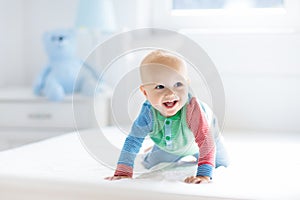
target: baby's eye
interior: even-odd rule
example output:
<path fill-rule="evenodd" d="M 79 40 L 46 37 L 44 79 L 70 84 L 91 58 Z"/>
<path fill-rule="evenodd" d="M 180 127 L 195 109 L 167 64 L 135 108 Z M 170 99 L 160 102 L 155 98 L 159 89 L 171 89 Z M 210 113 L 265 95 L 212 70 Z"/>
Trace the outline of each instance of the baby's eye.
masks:
<path fill-rule="evenodd" d="M 157 89 L 163 89 L 165 87 L 162 85 L 158 85 L 154 88 Z"/>
<path fill-rule="evenodd" d="M 174 84 L 174 87 L 178 87 L 183 86 L 183 83 L 179 82 L 178 82 Z"/>

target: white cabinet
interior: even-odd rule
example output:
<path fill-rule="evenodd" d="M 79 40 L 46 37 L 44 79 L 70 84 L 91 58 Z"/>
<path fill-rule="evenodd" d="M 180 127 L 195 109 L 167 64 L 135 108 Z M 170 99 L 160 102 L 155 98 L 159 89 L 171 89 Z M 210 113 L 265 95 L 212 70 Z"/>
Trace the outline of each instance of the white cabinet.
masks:
<path fill-rule="evenodd" d="M 108 113 L 110 99 L 108 95 L 100 94 L 96 97 L 88 97 L 80 95 L 69 96 L 64 99 L 66 100 L 59 102 L 51 102 L 44 97 L 40 97 L 33 95 L 31 88 L 2 88 L 0 91 L 0 150 L 4 146 L 15 146 L 14 142 L 18 144 L 25 143 L 36 140 L 53 136 L 59 134 L 72 131 L 77 129 L 94 128 L 100 126 L 107 126 L 110 118 Z"/>

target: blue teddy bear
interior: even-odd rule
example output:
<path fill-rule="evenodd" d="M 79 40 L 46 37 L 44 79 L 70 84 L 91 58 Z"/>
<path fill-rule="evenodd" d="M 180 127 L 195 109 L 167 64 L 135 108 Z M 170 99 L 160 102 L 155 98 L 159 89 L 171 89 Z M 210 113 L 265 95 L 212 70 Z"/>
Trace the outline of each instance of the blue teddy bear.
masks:
<path fill-rule="evenodd" d="M 36 95 L 45 95 L 49 100 L 54 101 L 61 101 L 65 96 L 74 92 L 80 92 L 87 95 L 92 95 L 95 90 L 97 83 L 98 76 L 95 70 L 86 64 L 75 55 L 76 49 L 76 36 L 75 31 L 67 29 L 58 29 L 44 34 L 43 41 L 49 58 L 49 62 L 47 66 L 43 68 L 43 69 L 35 80 L 33 88 Z M 83 74 L 88 75 L 88 77 L 80 76 Z"/>

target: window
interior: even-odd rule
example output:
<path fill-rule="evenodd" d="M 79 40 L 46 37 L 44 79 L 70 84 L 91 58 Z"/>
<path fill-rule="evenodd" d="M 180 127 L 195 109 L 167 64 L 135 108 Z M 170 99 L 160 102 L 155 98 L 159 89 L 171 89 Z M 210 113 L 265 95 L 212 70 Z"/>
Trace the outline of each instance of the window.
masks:
<path fill-rule="evenodd" d="M 192 10 L 197 9 L 195 10 L 212 9 L 216 9 L 237 8 L 250 8 L 248 9 L 255 8 L 280 8 L 284 7 L 284 3 L 283 0 L 213 0 L 215 1 L 209 0 L 173 0 L 172 3 L 172 9 L 175 10 Z"/>
<path fill-rule="evenodd" d="M 155 0 L 153 7 L 153 15 L 152 22 L 155 27 L 160 27 L 176 29 L 184 29 L 221 30 L 257 30 L 261 31 L 265 30 L 289 30 L 297 28 L 300 24 L 300 0 L 213 0 L 215 1 L 209 0 Z"/>

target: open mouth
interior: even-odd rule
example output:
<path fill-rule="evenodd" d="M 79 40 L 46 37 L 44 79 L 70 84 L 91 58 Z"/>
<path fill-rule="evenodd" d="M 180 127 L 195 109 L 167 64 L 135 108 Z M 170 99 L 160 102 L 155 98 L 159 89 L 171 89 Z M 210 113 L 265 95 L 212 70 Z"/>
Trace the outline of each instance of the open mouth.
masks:
<path fill-rule="evenodd" d="M 170 102 L 168 101 L 169 102 L 164 102 L 163 105 L 167 108 L 169 109 L 174 107 L 178 102 L 177 100 L 173 101 Z"/>

